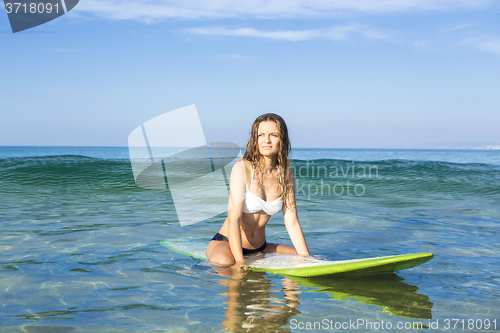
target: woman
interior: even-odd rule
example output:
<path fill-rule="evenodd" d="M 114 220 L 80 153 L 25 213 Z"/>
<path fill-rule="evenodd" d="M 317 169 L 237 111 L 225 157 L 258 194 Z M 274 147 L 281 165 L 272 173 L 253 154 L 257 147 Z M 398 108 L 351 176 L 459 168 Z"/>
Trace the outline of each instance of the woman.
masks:
<path fill-rule="evenodd" d="M 243 158 L 235 164 L 231 172 L 230 185 L 228 216 L 218 233 L 214 237 L 207 247 L 207 256 L 210 261 L 222 266 L 245 266 L 244 254 L 259 252 L 269 253 L 274 252 L 289 254 L 298 254 L 308 256 L 309 252 L 298 219 L 295 200 L 294 178 L 289 166 L 288 154 L 291 149 L 286 125 L 283 119 L 275 114 L 270 113 L 259 116 L 252 125 L 250 138 L 247 144 Z M 265 228 L 271 216 L 282 209 L 285 225 L 294 247 L 269 243 L 266 242 Z"/>

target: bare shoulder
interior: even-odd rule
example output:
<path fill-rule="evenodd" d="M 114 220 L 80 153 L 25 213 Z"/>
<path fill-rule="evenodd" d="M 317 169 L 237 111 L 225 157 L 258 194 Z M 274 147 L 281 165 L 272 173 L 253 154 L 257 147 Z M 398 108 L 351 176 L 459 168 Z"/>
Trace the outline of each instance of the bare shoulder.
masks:
<path fill-rule="evenodd" d="M 244 171 L 246 167 L 246 161 L 241 158 L 233 165 L 232 170 L 232 172 L 237 172 L 242 170 Z"/>
<path fill-rule="evenodd" d="M 244 164 L 245 168 L 248 172 L 249 169 L 251 172 L 252 168 L 252 164 L 251 162 L 247 160 L 242 158 L 242 159 L 239 160 Z"/>
<path fill-rule="evenodd" d="M 241 159 L 236 162 L 232 168 L 231 175 L 231 177 L 234 177 L 246 179 L 246 175 L 250 172 L 251 172 L 251 163 L 241 158 Z"/>

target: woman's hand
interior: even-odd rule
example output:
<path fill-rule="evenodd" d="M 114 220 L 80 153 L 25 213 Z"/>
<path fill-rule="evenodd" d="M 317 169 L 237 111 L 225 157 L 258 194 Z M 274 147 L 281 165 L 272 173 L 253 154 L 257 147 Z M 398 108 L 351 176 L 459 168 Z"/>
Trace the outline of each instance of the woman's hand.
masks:
<path fill-rule="evenodd" d="M 238 261 L 230 267 L 238 271 L 247 271 L 248 269 L 248 265 L 243 261 Z"/>

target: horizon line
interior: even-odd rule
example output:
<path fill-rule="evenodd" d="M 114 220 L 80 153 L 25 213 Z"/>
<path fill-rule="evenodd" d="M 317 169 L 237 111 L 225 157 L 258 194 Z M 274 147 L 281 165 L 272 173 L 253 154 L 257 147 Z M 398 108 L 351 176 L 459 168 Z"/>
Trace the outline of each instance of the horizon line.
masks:
<path fill-rule="evenodd" d="M 500 145 L 485 145 L 484 147 L 462 148 L 406 148 L 393 148 L 384 147 L 374 148 L 364 148 L 360 147 L 354 148 L 324 147 L 298 147 L 292 148 L 292 152 L 295 149 L 321 149 L 325 150 L 329 149 L 344 150 L 453 150 L 457 151 L 458 150 L 463 151 L 463 150 L 486 151 L 495 151 L 500 150 Z M 144 148 L 142 147 L 114 146 L 70 146 L 48 145 L 0 145 L 0 148 Z M 194 148 L 192 147 L 153 147 L 156 148 L 171 148 L 175 149 L 182 148 Z M 244 149 L 244 146 L 240 146 L 240 148 Z"/>

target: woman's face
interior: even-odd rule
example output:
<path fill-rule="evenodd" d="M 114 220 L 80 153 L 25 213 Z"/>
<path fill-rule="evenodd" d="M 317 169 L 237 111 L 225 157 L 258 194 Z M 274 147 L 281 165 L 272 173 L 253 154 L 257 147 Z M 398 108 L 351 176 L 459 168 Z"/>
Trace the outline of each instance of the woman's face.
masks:
<path fill-rule="evenodd" d="M 258 133 L 258 141 L 259 151 L 262 156 L 268 156 L 270 157 L 278 154 L 281 139 L 279 135 L 279 131 L 276 122 L 272 121 L 264 121 L 259 124 Z"/>

